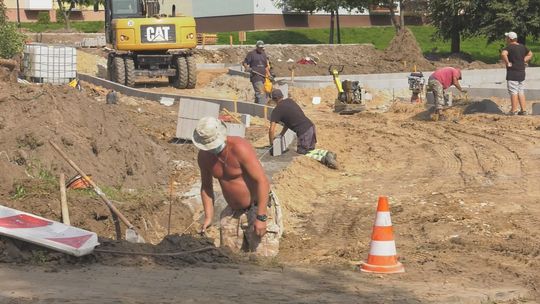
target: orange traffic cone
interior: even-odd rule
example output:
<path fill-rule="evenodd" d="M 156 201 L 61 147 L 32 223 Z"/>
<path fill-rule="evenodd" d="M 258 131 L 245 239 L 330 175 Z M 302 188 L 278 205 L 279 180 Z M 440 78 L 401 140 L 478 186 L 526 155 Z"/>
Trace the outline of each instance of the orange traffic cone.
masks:
<path fill-rule="evenodd" d="M 404 266 L 397 260 L 397 254 L 393 234 L 389 206 L 387 197 L 381 196 L 378 201 L 377 213 L 375 223 L 373 229 L 369 253 L 367 262 L 362 262 L 361 268 L 360 270 L 364 272 L 381 273 L 404 273 Z"/>

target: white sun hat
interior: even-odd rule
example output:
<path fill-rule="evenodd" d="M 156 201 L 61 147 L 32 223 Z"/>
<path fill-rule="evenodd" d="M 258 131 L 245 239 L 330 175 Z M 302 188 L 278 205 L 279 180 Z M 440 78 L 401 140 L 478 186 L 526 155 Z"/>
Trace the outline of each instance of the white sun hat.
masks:
<path fill-rule="evenodd" d="M 197 148 L 201 150 L 208 151 L 216 148 L 223 144 L 226 140 L 227 136 L 227 130 L 226 126 L 223 122 L 218 119 L 214 117 L 204 117 L 199 120 L 196 128 L 193 133 L 192 139 L 193 143 Z"/>
<path fill-rule="evenodd" d="M 518 37 L 517 34 L 514 32 L 507 32 L 506 34 L 505 32 L 505 36 L 512 40 L 518 39 L 516 38 Z"/>

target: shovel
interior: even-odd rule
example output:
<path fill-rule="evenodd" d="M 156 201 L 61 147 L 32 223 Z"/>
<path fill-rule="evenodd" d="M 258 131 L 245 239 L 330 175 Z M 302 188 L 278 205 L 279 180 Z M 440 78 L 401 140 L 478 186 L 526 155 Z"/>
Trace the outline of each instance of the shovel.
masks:
<path fill-rule="evenodd" d="M 50 140 L 49 142 L 52 146 L 71 166 L 74 169 L 91 185 L 93 189 L 103 202 L 108 206 L 111 211 L 116 216 L 127 226 L 126 231 L 126 241 L 133 243 L 145 243 L 144 239 L 139 235 L 132 224 L 128 220 L 109 200 L 98 186 L 72 161 L 55 143 Z"/>

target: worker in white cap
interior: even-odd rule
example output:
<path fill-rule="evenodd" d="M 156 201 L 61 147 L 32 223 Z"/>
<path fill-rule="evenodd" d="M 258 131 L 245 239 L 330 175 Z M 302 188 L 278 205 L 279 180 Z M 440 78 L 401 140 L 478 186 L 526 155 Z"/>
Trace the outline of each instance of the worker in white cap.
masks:
<path fill-rule="evenodd" d="M 506 67 L 507 72 L 506 74 L 507 86 L 511 101 L 511 109 L 509 113 L 511 115 L 527 115 L 525 93 L 524 94 L 525 84 L 525 69 L 529 62 L 532 58 L 533 54 L 527 47 L 517 42 L 518 37 L 515 32 L 507 32 L 505 34 L 507 46 L 501 51 L 501 57 Z M 518 112 L 518 103 L 520 108 Z"/>
<path fill-rule="evenodd" d="M 217 179 L 221 187 L 222 193 L 227 205 L 220 215 L 220 246 L 252 252 L 262 256 L 274 256 L 278 254 L 279 248 L 279 240 L 283 230 L 281 210 L 277 197 L 271 192 L 268 179 L 254 149 L 248 141 L 241 137 L 227 135 L 226 125 L 215 117 L 205 117 L 200 119 L 193 133 L 192 139 L 195 146 L 200 150 L 198 154 L 198 162 L 201 178 L 201 198 L 205 214 L 205 218 L 201 230 L 203 234 L 211 224 L 214 214 L 214 203 L 213 178 Z"/>

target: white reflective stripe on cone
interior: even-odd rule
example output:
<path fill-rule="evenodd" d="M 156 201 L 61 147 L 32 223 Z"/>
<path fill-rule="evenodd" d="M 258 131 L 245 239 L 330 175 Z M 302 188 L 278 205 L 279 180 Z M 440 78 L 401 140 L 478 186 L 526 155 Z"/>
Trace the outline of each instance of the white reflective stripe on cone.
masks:
<path fill-rule="evenodd" d="M 376 217 L 375 226 L 383 227 L 392 226 L 391 218 L 390 216 L 390 212 L 380 211 L 378 211 Z"/>
<path fill-rule="evenodd" d="M 380 256 L 393 256 L 397 255 L 396 249 L 394 241 L 371 241 L 371 245 L 369 254 L 371 255 Z"/>

